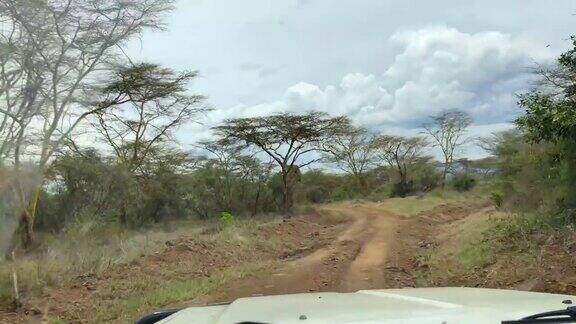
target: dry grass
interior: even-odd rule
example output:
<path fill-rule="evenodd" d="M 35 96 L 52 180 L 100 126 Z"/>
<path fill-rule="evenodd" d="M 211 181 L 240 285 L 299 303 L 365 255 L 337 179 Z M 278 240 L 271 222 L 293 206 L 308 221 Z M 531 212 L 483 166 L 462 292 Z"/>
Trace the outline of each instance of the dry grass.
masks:
<path fill-rule="evenodd" d="M 344 223 L 351 220 L 350 216 L 345 212 L 341 210 L 331 208 L 332 206 L 336 206 L 340 204 L 351 204 L 348 202 L 344 203 L 339 203 L 322 206 L 316 208 L 316 212 L 320 215 L 325 223 L 333 225 L 340 224 Z"/>
<path fill-rule="evenodd" d="M 486 231 L 490 230 L 496 220 L 508 217 L 508 214 L 500 211 L 496 211 L 493 207 L 486 207 L 467 217 L 458 221 L 444 225 L 439 233 L 441 233 L 435 240 L 436 244 L 424 251 L 421 256 L 423 262 L 429 267 L 427 271 L 422 274 L 426 277 L 420 279 L 427 285 L 444 285 L 452 281 L 456 278 L 461 279 L 465 278 L 476 269 L 481 268 L 493 263 L 498 256 L 495 254 L 494 243 L 485 239 L 485 235 Z"/>
<path fill-rule="evenodd" d="M 411 197 L 401 198 L 393 198 L 387 199 L 381 203 L 381 206 L 386 209 L 397 214 L 407 216 L 412 216 L 425 211 L 430 210 L 439 205 L 446 202 L 447 200 L 439 197 L 427 196 L 422 197 L 412 196 Z"/>
<path fill-rule="evenodd" d="M 181 230 L 172 232 L 157 231 L 141 232 L 122 231 L 114 229 L 109 229 L 105 231 L 92 232 L 79 229 L 58 236 L 46 235 L 40 238 L 41 245 L 46 247 L 45 250 L 19 259 L 14 262 L 5 262 L 0 265 L 0 298 L 5 300 L 11 298 L 11 288 L 11 273 L 15 270 L 19 277 L 20 289 L 23 294 L 30 297 L 40 295 L 45 287 L 51 287 L 60 286 L 81 275 L 99 275 L 111 267 L 120 264 L 127 263 L 141 256 L 158 252 L 163 247 L 162 243 L 171 237 L 176 237 L 181 234 Z"/>
<path fill-rule="evenodd" d="M 412 196 L 404 198 L 390 198 L 380 202 L 381 206 L 394 213 L 406 216 L 412 216 L 431 210 L 436 207 L 443 204 L 453 204 L 464 203 L 480 199 L 484 199 L 485 195 L 483 192 L 484 188 L 479 188 L 472 191 L 463 193 L 447 189 L 445 190 L 435 190 L 428 194 L 421 196 Z"/>
<path fill-rule="evenodd" d="M 245 255 L 262 251 L 269 251 L 281 248 L 280 244 L 274 240 L 262 241 L 255 233 L 258 227 L 274 224 L 279 221 L 275 217 L 264 219 L 237 219 L 232 226 L 223 226 L 217 223 L 188 221 L 171 224 L 168 228 L 142 231 L 128 231 L 111 227 L 97 228 L 83 223 L 68 229 L 66 233 L 58 235 L 43 235 L 40 239 L 42 244 L 46 249 L 12 262 L 0 262 L 0 308 L 8 308 L 13 297 L 11 276 L 14 269 L 18 275 L 21 294 L 27 301 L 41 298 L 47 289 L 61 287 L 69 284 L 79 277 L 86 276 L 97 277 L 119 265 L 132 263 L 143 257 L 157 254 L 166 249 L 166 242 L 185 237 L 204 244 L 232 244 L 239 250 L 237 255 Z M 146 286 L 146 278 L 138 278 L 144 281 L 138 284 Z"/>
<path fill-rule="evenodd" d="M 95 305 L 96 312 L 91 322 L 99 323 L 112 321 L 122 323 L 129 322 L 142 315 L 148 313 L 153 309 L 158 309 L 166 306 L 193 300 L 197 302 L 204 296 L 209 295 L 223 286 L 235 280 L 241 279 L 259 270 L 272 266 L 271 262 L 261 262 L 255 263 L 249 262 L 238 266 L 213 273 L 207 277 L 203 277 L 186 280 L 164 280 L 161 286 L 158 286 L 153 283 L 140 282 L 139 284 L 145 286 L 149 285 L 154 287 L 145 291 L 145 293 L 134 293 L 121 299 L 109 300 L 99 303 Z"/>
<path fill-rule="evenodd" d="M 459 221 L 443 226 L 440 230 L 436 245 L 422 253 L 420 262 L 425 265 L 419 273 L 417 286 L 467 286 L 514 289 L 565 294 L 572 295 L 576 293 L 576 263 L 573 254 L 576 238 L 572 227 L 557 228 L 552 226 L 546 216 L 540 214 L 518 215 L 486 208 Z"/>

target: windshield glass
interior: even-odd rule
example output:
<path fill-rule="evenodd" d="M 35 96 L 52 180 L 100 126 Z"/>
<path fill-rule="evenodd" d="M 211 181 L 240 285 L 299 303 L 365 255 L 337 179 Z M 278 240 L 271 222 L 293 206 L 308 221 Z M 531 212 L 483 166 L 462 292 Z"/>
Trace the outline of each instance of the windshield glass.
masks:
<path fill-rule="evenodd" d="M 130 322 L 156 310 L 234 301 L 240 297 L 418 287 L 468 286 L 576 295 L 576 72 L 575 3 L 571 1 L 423 1 L 363 0 L 345 3 L 326 0 L 237 1 L 133 0 L 1 0 L 0 5 L 0 322 Z M 566 308 L 557 305 L 525 309 L 526 315 Z"/>

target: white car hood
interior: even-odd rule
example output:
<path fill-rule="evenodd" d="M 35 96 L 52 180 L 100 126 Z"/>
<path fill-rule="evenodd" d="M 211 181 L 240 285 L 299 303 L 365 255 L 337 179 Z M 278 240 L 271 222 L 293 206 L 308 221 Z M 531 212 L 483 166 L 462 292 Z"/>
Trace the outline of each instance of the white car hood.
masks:
<path fill-rule="evenodd" d="M 407 289 L 365 290 L 354 293 L 317 293 L 241 298 L 228 305 L 197 307 L 188 308 L 178 312 L 160 322 L 173 324 L 188 323 L 218 323 L 227 324 L 247 322 L 256 323 L 434 323 L 499 323 L 503 320 L 513 320 L 545 311 L 564 309 L 569 306 L 562 301 L 573 300 L 576 304 L 576 297 L 572 296 L 505 290 L 470 288 L 411 288 Z"/>

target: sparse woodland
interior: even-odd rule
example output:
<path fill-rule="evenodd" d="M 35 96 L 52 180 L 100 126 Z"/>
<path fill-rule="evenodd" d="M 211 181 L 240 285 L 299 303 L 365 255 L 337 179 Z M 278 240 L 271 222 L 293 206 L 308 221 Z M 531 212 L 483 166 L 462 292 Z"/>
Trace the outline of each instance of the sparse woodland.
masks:
<path fill-rule="evenodd" d="M 49 1 L 7 0 L 0 2 L 0 212 L 0 250 L 4 264 L 47 252 L 51 240 L 67 240 L 74 233 L 85 233 L 87 241 L 99 233 L 144 231 L 184 220 L 216 222 L 224 216 L 229 220 L 273 214 L 289 217 L 305 205 L 355 199 L 381 200 L 443 190 L 468 191 L 481 182 L 498 208 L 519 211 L 528 216 L 509 231 L 538 232 L 542 223 L 551 228 L 573 226 L 576 219 L 576 101 L 576 48 L 562 55 L 555 66 L 538 72 L 541 84 L 518 100 L 526 113 L 517 119 L 517 128 L 482 139 L 471 139 L 466 131 L 473 121 L 464 111 L 449 109 L 431 117 L 420 136 L 408 137 L 377 133 L 357 126 L 345 116 L 333 116 L 313 111 L 303 114 L 280 113 L 262 117 L 228 119 L 213 127 L 213 140 L 199 143 L 194 149 L 178 143 L 176 133 L 182 125 L 199 122 L 210 109 L 209 98 L 193 92 L 197 71 L 180 71 L 146 62 L 132 62 L 121 49 L 146 30 L 161 30 L 174 5 L 172 0 L 107 0 Z M 473 141 L 488 151 L 491 157 L 473 162 L 463 158 L 462 148 Z M 1 285 L 0 303 L 14 299 L 11 289 Z M 440 149 L 443 160 L 432 159 L 431 151 Z"/>
<path fill-rule="evenodd" d="M 0 111 L 0 164 L 2 168 L 2 231 L 13 239 L 2 245 L 8 257 L 15 251 L 25 251 L 42 246 L 35 238 L 35 232 L 58 233 L 75 224 L 89 221 L 100 226 L 116 226 L 133 229 L 182 218 L 215 219 L 224 211 L 241 218 L 277 211 L 289 216 L 296 204 L 358 198 L 373 194 L 377 198 L 429 191 L 437 185 L 437 165 L 424 150 L 431 145 L 424 137 L 409 138 L 372 133 L 354 126 L 346 116 L 331 116 L 315 111 L 299 115 L 283 113 L 263 117 L 230 119 L 213 126 L 214 140 L 197 144 L 201 154 L 190 154 L 191 149 L 178 143 L 175 134 L 181 125 L 202 121 L 203 115 L 210 110 L 206 97 L 193 93 L 193 81 L 199 73 L 192 71 L 177 71 L 154 64 L 133 62 L 122 54 L 122 47 L 145 30 L 163 28 L 163 18 L 172 11 L 173 2 L 168 0 L 99 2 L 88 0 L 77 2 L 58 1 L 25 5 L 15 0 L 4 3 L 0 9 L 5 22 L 2 32 L 2 104 Z M 437 136 L 457 135 L 456 139 L 464 136 L 469 117 L 462 112 L 446 112 L 426 128 L 441 131 Z M 439 121 L 453 115 L 464 122 L 460 128 L 448 128 Z M 451 156 L 444 164 L 444 177 L 454 160 Z M 321 171 L 337 167 L 341 172 Z M 461 143 L 451 142 L 452 150 Z"/>

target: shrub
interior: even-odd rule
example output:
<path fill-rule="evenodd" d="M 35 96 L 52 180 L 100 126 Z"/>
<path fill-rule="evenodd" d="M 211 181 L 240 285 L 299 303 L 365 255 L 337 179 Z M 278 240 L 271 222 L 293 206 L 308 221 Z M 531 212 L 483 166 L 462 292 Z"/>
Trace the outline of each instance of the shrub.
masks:
<path fill-rule="evenodd" d="M 413 181 L 409 181 L 407 182 L 400 182 L 394 183 L 392 189 L 390 197 L 405 197 L 410 194 L 414 192 L 414 185 Z"/>
<path fill-rule="evenodd" d="M 347 176 L 333 174 L 320 170 L 311 170 L 301 174 L 299 182 L 294 185 L 294 199 L 296 203 L 323 203 L 331 200 L 335 192 L 343 189 L 348 190 L 349 185 Z"/>
<path fill-rule="evenodd" d="M 345 200 L 350 199 L 353 197 L 353 193 L 351 193 L 349 189 L 345 187 L 339 187 L 334 190 L 331 195 L 330 198 L 331 201 L 341 201 Z"/>
<path fill-rule="evenodd" d="M 220 223 L 224 225 L 224 226 L 228 226 L 234 223 L 234 216 L 229 212 L 222 212 L 220 215 L 219 219 Z"/>
<path fill-rule="evenodd" d="M 308 202 L 315 203 L 322 203 L 328 201 L 330 193 L 329 193 L 328 189 L 320 186 L 316 186 L 309 188 L 306 192 L 306 199 Z"/>
<path fill-rule="evenodd" d="M 455 176 L 452 180 L 452 185 L 455 190 L 460 191 L 468 191 L 475 187 L 476 183 L 476 179 L 473 177 L 467 174 L 463 173 L 464 174 L 459 174 Z"/>
<path fill-rule="evenodd" d="M 412 188 L 414 192 L 428 192 L 432 190 L 438 186 L 441 181 L 441 175 L 438 170 L 432 162 L 426 161 L 421 161 L 416 165 L 414 167 L 414 171 L 412 177 L 414 184 Z"/>
<path fill-rule="evenodd" d="M 503 204 L 504 198 L 502 194 L 498 192 L 492 192 L 490 198 L 493 204 L 496 208 L 501 208 Z"/>
<path fill-rule="evenodd" d="M 424 192 L 428 192 L 434 189 L 438 186 L 438 184 L 440 181 L 440 176 L 438 173 L 430 172 L 429 173 L 425 173 L 423 174 L 418 178 L 416 180 L 415 190 L 417 191 Z"/>

